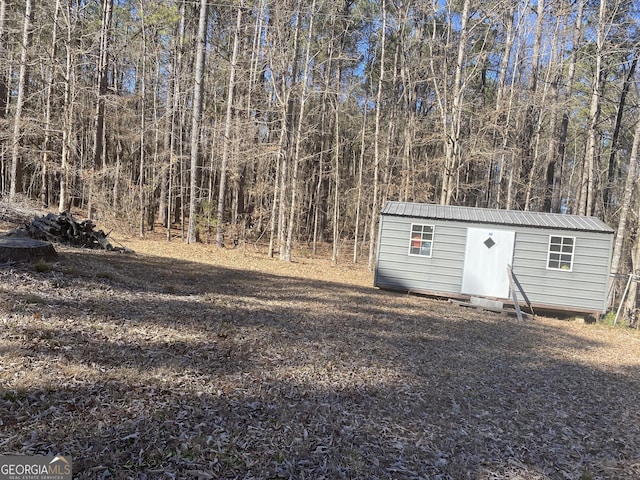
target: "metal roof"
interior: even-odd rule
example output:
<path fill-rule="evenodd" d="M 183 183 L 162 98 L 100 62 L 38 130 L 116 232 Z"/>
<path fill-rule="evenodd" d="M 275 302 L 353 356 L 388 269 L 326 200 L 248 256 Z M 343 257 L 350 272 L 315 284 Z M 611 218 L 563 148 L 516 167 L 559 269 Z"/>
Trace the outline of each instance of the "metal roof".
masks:
<path fill-rule="evenodd" d="M 519 226 L 608 233 L 614 233 L 613 229 L 596 217 L 551 213 L 469 207 L 387 201 L 381 211 L 383 215 L 445 220 L 461 222 Z"/>

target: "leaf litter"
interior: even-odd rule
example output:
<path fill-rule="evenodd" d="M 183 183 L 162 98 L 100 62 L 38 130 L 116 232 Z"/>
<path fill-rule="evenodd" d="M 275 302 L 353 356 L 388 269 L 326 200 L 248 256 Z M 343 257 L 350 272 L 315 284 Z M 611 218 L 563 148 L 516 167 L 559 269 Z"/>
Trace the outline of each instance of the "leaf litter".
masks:
<path fill-rule="evenodd" d="M 592 479 L 640 478 L 640 336 L 634 331 L 543 317 L 523 322 L 499 314 L 462 308 L 445 301 L 374 289 L 371 272 L 359 265 L 335 265 L 310 255 L 285 264 L 271 259 L 257 246 L 231 250 L 150 239 L 122 238 L 136 254 L 117 254 L 58 247 L 61 256 L 48 272 L 17 264 L 0 266 L 0 452 L 7 454 L 68 454 L 74 461 L 74 478 L 169 479 Z"/>

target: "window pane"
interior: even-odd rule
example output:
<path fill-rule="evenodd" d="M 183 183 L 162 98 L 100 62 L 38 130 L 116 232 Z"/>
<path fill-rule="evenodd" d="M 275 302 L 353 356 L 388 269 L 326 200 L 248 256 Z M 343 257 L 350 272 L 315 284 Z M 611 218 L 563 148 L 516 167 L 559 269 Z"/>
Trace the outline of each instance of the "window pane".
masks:
<path fill-rule="evenodd" d="M 432 252 L 432 245 L 434 234 L 434 225 L 426 225 L 412 224 L 411 229 L 409 251 L 409 255 L 431 256 Z"/>
<path fill-rule="evenodd" d="M 571 270 L 573 259 L 575 241 L 574 237 L 550 236 L 548 255 L 548 263 L 547 268 L 552 269 L 567 270 Z"/>

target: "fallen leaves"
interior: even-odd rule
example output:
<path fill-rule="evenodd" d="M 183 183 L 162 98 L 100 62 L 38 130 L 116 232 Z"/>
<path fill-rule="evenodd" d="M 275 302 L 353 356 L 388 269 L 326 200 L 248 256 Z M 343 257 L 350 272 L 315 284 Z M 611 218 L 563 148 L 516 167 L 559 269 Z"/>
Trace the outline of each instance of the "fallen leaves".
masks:
<path fill-rule="evenodd" d="M 269 259 L 259 252 L 219 250 L 209 246 L 147 241 L 132 244 L 137 256 L 64 249 L 50 271 L 37 272 L 27 265 L 0 267 L 0 370 L 0 447 L 4 453 L 67 453 L 74 459 L 74 478 L 275 478 L 316 479 L 322 478 L 561 479 L 640 477 L 640 416 L 636 407 L 640 400 L 640 337 L 633 331 L 542 318 L 520 323 L 505 316 L 455 307 L 446 302 L 373 289 L 369 271 L 352 267 L 328 267 L 327 261 L 311 258 L 289 265 Z"/>

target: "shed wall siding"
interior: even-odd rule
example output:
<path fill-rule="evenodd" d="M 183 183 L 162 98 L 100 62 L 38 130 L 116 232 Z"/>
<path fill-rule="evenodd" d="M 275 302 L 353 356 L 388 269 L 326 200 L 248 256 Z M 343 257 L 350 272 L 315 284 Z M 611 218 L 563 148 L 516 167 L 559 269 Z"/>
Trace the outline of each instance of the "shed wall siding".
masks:
<path fill-rule="evenodd" d="M 381 230 L 376 268 L 376 286 L 406 290 L 419 289 L 448 294 L 459 294 L 461 282 L 466 238 L 466 229 L 448 225 L 443 222 L 414 218 L 383 216 L 381 220 Z M 411 223 L 435 225 L 432 254 L 431 258 L 409 255 L 409 246 Z"/>
<path fill-rule="evenodd" d="M 537 304 L 584 310 L 602 311 L 606 310 L 606 297 L 609 284 L 610 259 L 613 235 L 606 233 L 556 230 L 515 226 L 496 225 L 494 229 L 516 231 L 513 270 L 532 303 Z M 460 295 L 464 262 L 467 228 L 491 228 L 492 225 L 383 215 L 381 221 L 375 281 L 377 287 L 407 290 L 419 290 L 443 294 Z M 550 235 L 570 236 L 576 238 L 572 271 L 551 270 L 547 269 L 548 244 Z M 435 225 L 432 258 L 408 255 L 411 223 Z"/>
<path fill-rule="evenodd" d="M 513 267 L 514 272 L 532 303 L 561 306 L 566 308 L 589 309 L 603 312 L 606 308 L 606 298 L 609 282 L 609 273 L 612 235 L 599 233 L 517 228 Z M 549 235 L 575 236 L 574 258 L 572 271 L 554 270 L 547 269 L 547 258 Z"/>

